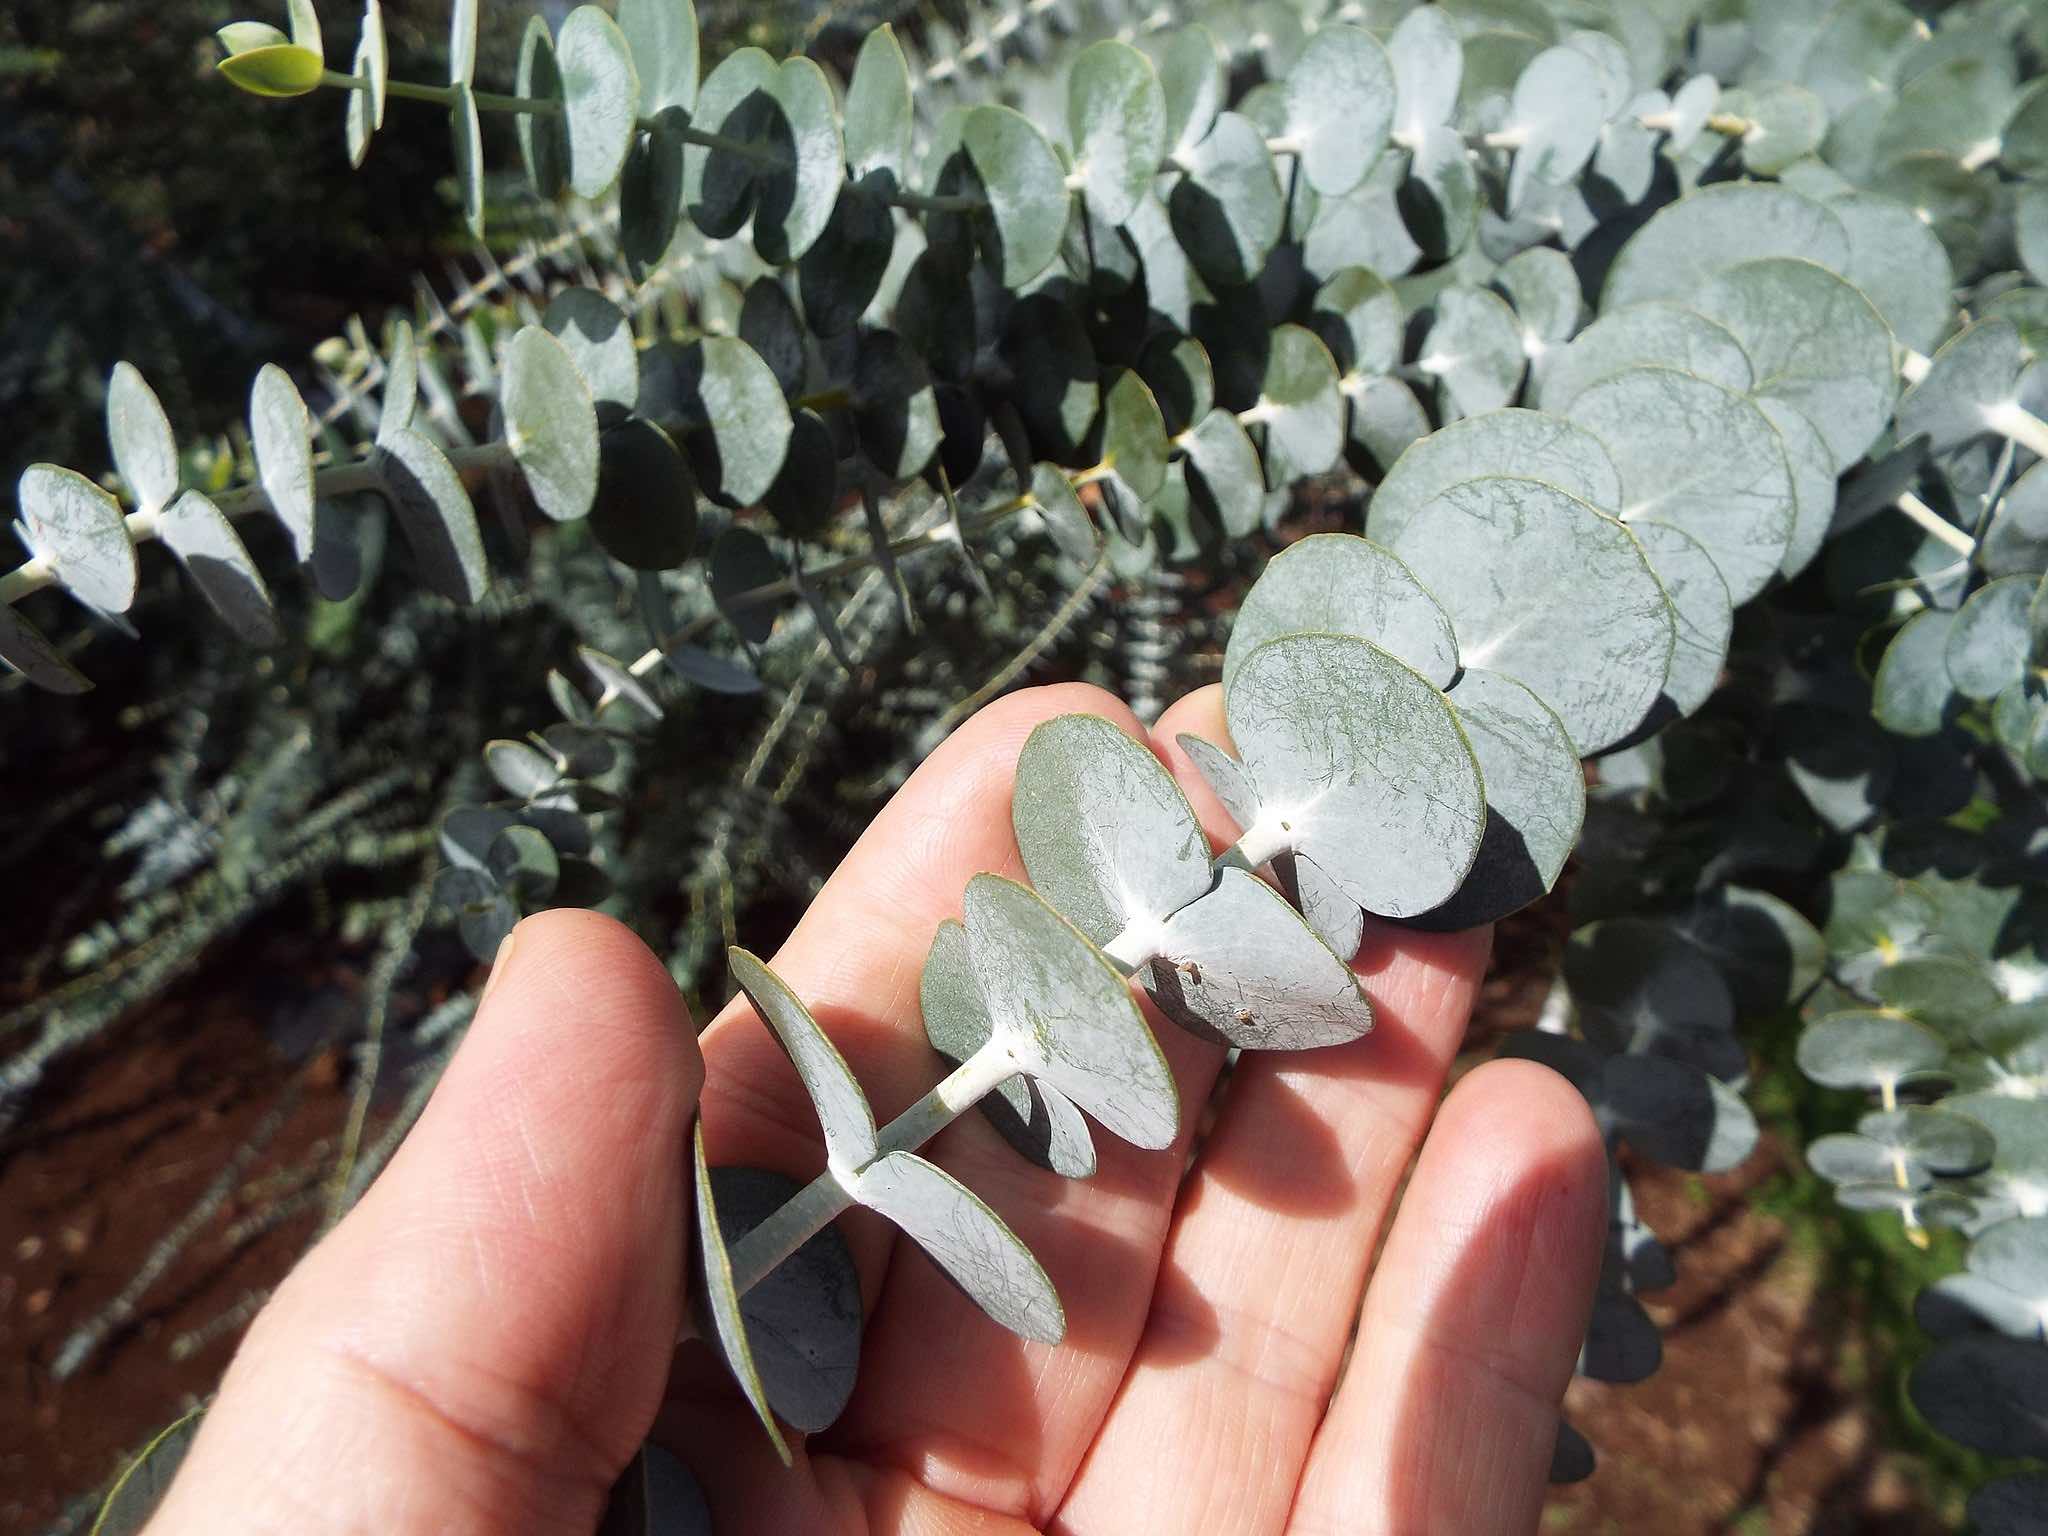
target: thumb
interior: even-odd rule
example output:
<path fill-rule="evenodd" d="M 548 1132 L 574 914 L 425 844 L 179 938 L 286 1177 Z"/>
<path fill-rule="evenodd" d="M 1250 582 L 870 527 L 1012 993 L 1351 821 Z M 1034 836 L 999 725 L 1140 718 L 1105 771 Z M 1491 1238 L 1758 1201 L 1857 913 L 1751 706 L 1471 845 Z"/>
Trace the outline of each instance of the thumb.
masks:
<path fill-rule="evenodd" d="M 501 951 L 476 1019 L 413 1133 L 358 1206 L 302 1262 L 251 1326 L 149 1536 L 231 1536 L 243 1532 L 587 1532 L 658 1408 L 683 1310 L 687 1142 L 704 1070 L 685 1007 L 661 964 L 625 927 L 592 913 L 562 910 L 523 921 Z"/>

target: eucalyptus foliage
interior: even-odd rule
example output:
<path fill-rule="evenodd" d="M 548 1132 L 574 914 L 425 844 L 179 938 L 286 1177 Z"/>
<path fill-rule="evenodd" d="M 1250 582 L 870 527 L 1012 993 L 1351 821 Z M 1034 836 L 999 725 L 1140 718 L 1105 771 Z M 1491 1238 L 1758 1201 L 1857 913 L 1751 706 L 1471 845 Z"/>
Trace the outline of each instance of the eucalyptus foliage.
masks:
<path fill-rule="evenodd" d="M 772 1437 L 829 1423 L 852 1389 L 859 1299 L 830 1221 L 857 1204 L 896 1222 L 1001 1326 L 1051 1344 L 1065 1324 L 1047 1275 L 993 1210 L 915 1150 L 952 1117 L 979 1106 L 1028 1159 L 1085 1178 L 1098 1130 L 1154 1149 L 1174 1143 L 1182 1109 L 1129 981 L 1174 1025 L 1238 1049 L 1311 1049 L 1364 1036 L 1372 1006 L 1347 963 L 1399 925 L 1457 929 L 1501 918 L 1553 890 L 1576 853 L 1576 931 L 1542 1026 L 1509 1042 L 1578 1085 L 1611 1143 L 1688 1170 L 1731 1168 L 1755 1145 L 1739 1021 L 1806 1008 L 1798 1063 L 1817 1085 L 1865 1096 L 1861 1116 L 1808 1151 L 1851 1208 L 1971 1235 L 1967 1268 L 1929 1291 L 1913 1399 L 1936 1428 L 1993 1455 L 2048 1457 L 2048 974 L 2037 951 L 2048 734 L 2048 438 L 2037 352 L 2048 327 L 2048 85 L 2025 77 L 2048 39 L 2019 0 L 1977 0 L 1926 21 L 1893 0 L 1126 7 L 1120 0 L 997 0 L 971 26 L 866 33 L 846 73 L 746 46 L 705 59 L 689 0 L 633 0 L 530 23 L 509 93 L 474 79 L 475 6 L 455 5 L 447 83 L 391 79 L 376 0 L 368 0 L 347 71 L 331 68 L 309 3 L 222 31 L 223 74 L 259 96 L 339 90 L 352 158 L 422 102 L 444 111 L 469 228 L 485 236 L 480 113 L 511 113 L 530 191 L 612 209 L 630 286 L 561 286 L 509 326 L 421 313 L 359 343 L 363 385 L 317 422 L 282 369 L 255 381 L 246 454 L 197 483 L 148 382 L 124 364 L 107 389 L 114 487 L 37 464 L 17 490 L 28 562 L 0 581 L 0 657 L 55 692 L 89 684 L 21 608 L 47 586 L 110 618 L 133 600 L 139 545 L 162 541 L 237 634 L 274 643 L 275 604 L 232 524 L 268 512 L 326 597 L 356 588 L 364 539 L 395 520 L 421 586 L 473 603 L 501 560 L 580 521 L 613 562 L 646 644 L 636 655 L 585 649 L 547 684 L 560 718 L 484 751 L 497 795 L 445 819 L 438 896 L 480 956 L 526 911 L 603 893 L 597 834 L 654 722 L 691 692 L 762 692 L 761 654 L 796 622 L 851 668 L 839 597 L 878 579 L 918 623 L 909 567 L 943 553 L 986 594 L 979 544 L 999 534 L 1044 540 L 1078 586 L 1214 565 L 1279 527 L 1300 482 L 1346 470 L 1371 484 L 1361 527 L 1290 543 L 1245 596 L 1222 666 L 1228 742 L 1184 742 L 1240 834 L 1218 855 L 1159 761 L 1101 720 L 1050 721 L 1021 755 L 1012 816 L 1031 887 L 982 874 L 935 937 L 920 988 L 926 1033 L 953 1070 L 887 1127 L 799 997 L 742 949 L 730 967 L 818 1105 L 827 1166 L 803 1189 L 698 1161 L 699 1321 Z M 1662 1346 L 1637 1294 L 1670 1284 L 1673 1266 L 1616 1176 L 1604 1278 L 1580 1368 L 1618 1382 L 1654 1371 Z M 2038 1473 L 1988 1485 L 1972 1509 L 1987 1532 L 2043 1530 Z M 1554 1470 L 1584 1476 L 1592 1454 L 1567 1427 Z M 483 410 L 453 406 L 449 354 Z M 622 1499 L 671 1486 L 647 1464 Z"/>

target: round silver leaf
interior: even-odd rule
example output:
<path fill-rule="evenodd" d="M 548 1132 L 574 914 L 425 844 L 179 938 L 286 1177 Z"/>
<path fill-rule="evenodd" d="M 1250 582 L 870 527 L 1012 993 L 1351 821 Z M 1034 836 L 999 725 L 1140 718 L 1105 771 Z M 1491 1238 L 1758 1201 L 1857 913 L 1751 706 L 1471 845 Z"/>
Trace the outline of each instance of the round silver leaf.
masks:
<path fill-rule="evenodd" d="M 1024 1338 L 1049 1345 L 1058 1344 L 1065 1335 L 1065 1315 L 1052 1282 L 1030 1250 L 985 1202 L 937 1166 L 907 1151 L 893 1151 L 862 1171 L 854 1193 L 862 1205 L 883 1215 L 903 1229 L 992 1320 Z"/>
<path fill-rule="evenodd" d="M 1246 595 L 1232 627 L 1221 674 L 1227 691 L 1242 661 L 1261 644 L 1287 633 L 1318 632 L 1352 635 L 1368 641 L 1411 666 L 1439 688 L 1449 687 L 1459 670 L 1457 647 L 1449 617 L 1396 555 L 1370 540 L 1347 534 L 1313 535 L 1288 546 L 1271 560 Z"/>
<path fill-rule="evenodd" d="M 1627 523 L 1644 517 L 1671 524 L 1694 537 L 1712 555 L 1735 602 L 1746 602 L 1774 578 L 1789 546 L 1795 508 L 1790 467 L 1779 433 L 1748 398 L 1708 381 L 1667 368 L 1639 367 L 1590 385 L 1574 400 L 1568 415 L 1604 442 L 1621 476 L 1623 500 L 1619 515 Z"/>
<path fill-rule="evenodd" d="M 1533 691 L 1505 674 L 1481 668 L 1464 670 L 1448 696 L 1479 763 L 1487 799 L 1487 821 L 1479 853 L 1459 891 L 1446 903 L 1413 919 L 1417 926 L 1440 931 L 1463 929 L 1499 919 L 1548 893 L 1578 839 L 1585 808 L 1584 775 L 1565 724 Z"/>
<path fill-rule="evenodd" d="M 1029 735 L 1017 761 L 1011 820 L 1027 872 L 1038 893 L 1094 942 L 1103 946 L 1135 927 L 1150 935 L 1173 913 L 1202 895 L 1211 885 L 1209 844 L 1185 795 L 1153 753 L 1106 718 L 1071 713 L 1040 723 Z M 1149 952 L 1122 956 L 1129 963 L 1149 958 Z"/>
<path fill-rule="evenodd" d="M 985 872 L 971 879 L 964 898 L 964 921 L 973 968 L 995 1029 L 1020 1069 L 1055 1087 L 1112 1133 L 1147 1149 L 1170 1145 L 1178 1133 L 1180 1105 L 1173 1077 L 1125 982 L 1089 940 L 1030 889 Z"/>
<path fill-rule="evenodd" d="M 1344 1043 L 1367 1034 L 1372 1024 L 1371 1006 L 1349 965 L 1269 885 L 1241 869 L 1226 868 L 1213 889 L 1169 918 L 1155 956 L 1141 976 L 1147 991 L 1167 1017 L 1201 1037 L 1245 1049 L 1303 1050 Z"/>
<path fill-rule="evenodd" d="M 1436 907 L 1457 889 L 1476 857 L 1485 819 L 1484 794 L 1476 761 L 1447 701 L 1424 677 L 1365 641 L 1334 635 L 1291 635 L 1269 642 L 1243 660 L 1225 700 L 1231 734 L 1258 793 L 1261 820 L 1273 841 L 1313 860 L 1349 897 L 1369 912 L 1402 917 Z"/>
<path fill-rule="evenodd" d="M 850 1399 L 857 1376 L 863 1320 L 859 1278 L 846 1242 L 837 1225 L 826 1225 L 740 1298 L 740 1310 L 767 1400 L 777 1417 L 806 1434 L 822 1431 L 837 1419 Z M 711 1168 L 710 1179 L 728 1242 L 736 1243 L 801 1191 L 797 1181 L 768 1170 L 744 1167 Z"/>
<path fill-rule="evenodd" d="M 978 1101 L 976 1106 L 1014 1148 L 1027 1159 L 1067 1178 L 1090 1178 L 1097 1168 L 1092 1136 L 1080 1111 L 1057 1089 L 1023 1075 L 1012 1076 Z M 989 1038 L 992 1027 L 986 1003 L 973 972 L 964 926 L 950 919 L 938 926 L 920 978 L 920 1009 L 927 1037 L 936 1051 L 957 1065 L 972 1057 Z"/>
<path fill-rule="evenodd" d="M 1504 672 L 1527 686 L 1561 718 L 1579 754 L 1594 753 L 1624 738 L 1646 717 L 1665 684 L 1676 633 L 1673 608 L 1634 537 L 1619 522 L 1552 484 L 1493 476 L 1453 485 L 1438 495 L 1390 543 L 1451 617 L 1462 665 Z"/>
<path fill-rule="evenodd" d="M 1416 512 L 1446 488 L 1478 477 L 1511 474 L 1550 483 L 1611 516 L 1622 507 L 1622 480 L 1607 449 L 1597 436 L 1560 415 L 1509 407 L 1450 424 L 1415 441 L 1394 463 L 1368 504 L 1366 533 L 1391 548 Z"/>

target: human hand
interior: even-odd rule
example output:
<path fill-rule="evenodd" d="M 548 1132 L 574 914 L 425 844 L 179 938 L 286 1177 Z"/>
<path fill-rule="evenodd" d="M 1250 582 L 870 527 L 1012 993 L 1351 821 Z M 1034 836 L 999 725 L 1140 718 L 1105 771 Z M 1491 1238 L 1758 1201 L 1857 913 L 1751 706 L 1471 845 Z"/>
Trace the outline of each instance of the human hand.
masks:
<path fill-rule="evenodd" d="M 956 1122 L 929 1151 L 998 1210 L 1043 1262 L 1065 1304 L 1067 1339 L 1050 1349 L 999 1331 L 891 1226 L 861 1211 L 840 1223 L 861 1276 L 866 1325 L 860 1379 L 848 1411 L 785 1467 L 698 1344 L 670 1360 L 685 1308 L 689 1129 L 700 1091 L 710 1161 L 814 1175 L 823 1155 L 807 1094 L 743 997 L 695 1040 L 670 979 L 630 932 L 597 915 L 562 910 L 526 920 L 499 961 L 473 1026 L 415 1131 L 357 1208 L 303 1262 L 252 1326 L 149 1535 L 587 1532 L 649 1426 L 703 1482 L 720 1536 L 760 1532 L 1384 1532 L 1529 1533 L 1537 1521 L 1561 1396 L 1583 1335 L 1605 1229 L 1604 1152 L 1585 1103 L 1548 1068 L 1513 1060 L 1478 1067 L 1438 1103 L 1486 959 L 1488 935 L 1371 930 L 1360 960 L 1378 1027 L 1358 1043 L 1297 1055 L 1246 1055 L 1191 1170 L 1185 1156 L 1224 1055 L 1154 1016 L 1183 1097 L 1181 1142 L 1163 1154 L 1098 1137 L 1099 1172 L 1078 1184 L 1025 1164 L 978 1115 Z M 948 738 L 877 818 L 771 962 L 818 1016 L 886 1118 L 932 1083 L 936 1064 L 918 1021 L 916 981 L 933 932 L 980 869 L 1023 875 L 1008 822 L 1011 779 L 1024 736 L 1044 717 L 1085 709 L 1147 737 L 1131 713 L 1101 691 L 1068 685 L 1009 696 Z M 1217 689 L 1172 708 L 1150 738 L 1219 839 L 1230 822 L 1173 742 L 1182 731 L 1225 740 Z M 1417 1143 L 1422 1152 L 1379 1248 Z"/>

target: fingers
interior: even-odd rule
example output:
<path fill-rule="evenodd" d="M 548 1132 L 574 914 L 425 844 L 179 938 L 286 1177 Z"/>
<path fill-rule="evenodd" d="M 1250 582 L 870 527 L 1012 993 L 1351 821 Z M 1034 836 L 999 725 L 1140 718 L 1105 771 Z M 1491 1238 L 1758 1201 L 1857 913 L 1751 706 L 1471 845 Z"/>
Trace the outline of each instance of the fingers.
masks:
<path fill-rule="evenodd" d="M 1071 1475 L 1134 1345 L 1183 1158 L 1129 1147 L 1098 1130 L 1098 1174 L 1078 1185 L 1027 1164 L 974 1113 L 939 1136 L 927 1151 L 1007 1220 L 1047 1268 L 1065 1307 L 1068 1337 L 1057 1349 L 1027 1344 L 991 1324 L 910 1243 L 898 1243 L 880 1220 L 858 1212 L 842 1220 L 871 1308 L 857 1393 L 846 1415 L 818 1444 L 866 1458 L 949 1497 L 1022 1514 L 1042 1514 Z M 982 869 L 1024 878 L 1009 819 L 1015 764 L 1025 738 L 1039 721 L 1074 710 L 1103 715 L 1142 740 L 1143 728 L 1122 704 L 1094 688 L 1070 686 L 1023 691 L 980 712 L 922 765 L 843 862 L 773 963 L 841 1047 L 883 1121 L 927 1090 L 946 1070 L 923 1036 L 916 987 L 937 924 L 959 914 L 966 882 Z M 791 1066 L 742 998 L 703 1037 L 711 1072 L 703 1113 L 713 1163 L 759 1162 L 808 1181 L 824 1164 L 814 1114 Z M 1155 1029 L 1182 1086 L 1186 1122 L 1206 1091 L 1221 1053 L 1156 1020 Z M 725 1476 L 710 1457 L 707 1484 Z"/>
<path fill-rule="evenodd" d="M 150 1536 L 268 1531 L 502 1533 L 588 1530 L 657 1407 L 682 1309 L 687 1137 L 703 1072 L 687 1013 L 665 970 L 626 928 L 593 913 L 557 910 L 522 922 L 503 953 L 477 1017 L 416 1128 L 355 1210 L 301 1264 L 251 1327 Z"/>
<path fill-rule="evenodd" d="M 1440 1094 L 1444 1075 L 1461 1039 L 1488 951 L 1488 932 L 1430 936 L 1381 928 L 1360 957 L 1360 972 L 1375 1007 L 1375 1030 L 1361 1041 L 1333 1049 L 1243 1056 L 1176 1214 L 1144 1335 L 1123 1388 L 1055 1524 L 1062 1531 L 1188 1530 L 1277 1531 L 1283 1526 L 1352 1329 L 1382 1224 Z M 1172 761 L 1180 730 L 1225 741 L 1219 693 L 1211 688 L 1180 702 L 1159 724 L 1160 750 Z"/>
<path fill-rule="evenodd" d="M 1288 1531 L 1294 1536 L 1442 1530 L 1469 1536 L 1524 1536 L 1536 1529 L 1557 1428 L 1557 1409 L 1584 1334 L 1598 1270 L 1605 1219 L 1605 1159 L 1600 1138 L 1584 1099 L 1562 1078 L 1533 1062 L 1497 1061 L 1474 1070 L 1450 1095 L 1436 1119 L 1372 1280 L 1350 1364 L 1312 1448 Z"/>

